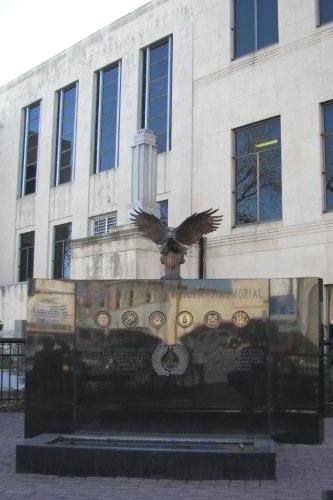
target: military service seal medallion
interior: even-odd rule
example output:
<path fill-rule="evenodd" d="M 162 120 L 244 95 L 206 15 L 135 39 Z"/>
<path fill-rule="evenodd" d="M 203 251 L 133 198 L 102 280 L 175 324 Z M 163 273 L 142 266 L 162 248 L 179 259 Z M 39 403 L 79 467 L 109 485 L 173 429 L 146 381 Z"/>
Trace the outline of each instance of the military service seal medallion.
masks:
<path fill-rule="evenodd" d="M 210 328 L 216 328 L 220 326 L 222 322 L 222 319 L 219 313 L 215 311 L 210 311 L 206 313 L 204 319 L 205 325 Z"/>
<path fill-rule="evenodd" d="M 138 316 L 136 312 L 134 311 L 125 311 L 122 316 L 122 322 L 125 327 L 129 328 L 137 326 L 138 322 Z"/>
<path fill-rule="evenodd" d="M 153 352 L 152 357 L 152 365 L 154 369 L 157 374 L 163 376 L 178 375 L 182 375 L 185 371 L 188 365 L 189 361 L 189 355 L 186 347 L 181 344 L 167 345 L 163 343 L 158 345 Z"/>
<path fill-rule="evenodd" d="M 186 311 L 183 311 L 178 314 L 176 319 L 178 326 L 182 327 L 183 328 L 187 328 L 191 326 L 193 322 L 193 316 L 190 312 Z"/>
<path fill-rule="evenodd" d="M 248 315 L 245 311 L 238 311 L 234 313 L 232 317 L 232 321 L 235 326 L 239 328 L 241 328 L 245 327 L 248 323 L 250 319 Z"/>
<path fill-rule="evenodd" d="M 111 319 L 111 318 L 110 314 L 106 311 L 99 311 L 95 316 L 95 322 L 99 328 L 106 328 L 110 325 Z"/>
<path fill-rule="evenodd" d="M 160 328 L 165 325 L 167 321 L 165 316 L 163 312 L 159 311 L 155 311 L 151 313 L 149 317 L 149 321 L 150 325 L 154 328 Z"/>

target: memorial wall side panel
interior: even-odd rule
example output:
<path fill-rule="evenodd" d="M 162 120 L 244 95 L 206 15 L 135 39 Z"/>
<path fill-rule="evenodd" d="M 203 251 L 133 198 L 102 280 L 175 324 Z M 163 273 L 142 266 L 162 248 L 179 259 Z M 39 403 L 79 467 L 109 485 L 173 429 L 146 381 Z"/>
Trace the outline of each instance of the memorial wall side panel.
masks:
<path fill-rule="evenodd" d="M 28 293 L 26 365 L 26 419 L 25 432 L 28 437 L 44 432 L 68 432 L 73 430 L 73 402 L 74 392 L 73 388 L 75 324 L 75 283 L 70 281 L 34 279 L 30 281 Z"/>
<path fill-rule="evenodd" d="M 322 285 L 320 280 L 315 278 L 290 279 L 270 280 L 270 336 L 271 368 L 271 400 L 273 424 L 276 433 L 283 432 L 302 433 L 302 425 L 307 428 L 306 432 L 314 432 L 320 421 L 322 396 L 321 392 L 320 351 L 319 343 L 320 339 L 322 304 Z"/>

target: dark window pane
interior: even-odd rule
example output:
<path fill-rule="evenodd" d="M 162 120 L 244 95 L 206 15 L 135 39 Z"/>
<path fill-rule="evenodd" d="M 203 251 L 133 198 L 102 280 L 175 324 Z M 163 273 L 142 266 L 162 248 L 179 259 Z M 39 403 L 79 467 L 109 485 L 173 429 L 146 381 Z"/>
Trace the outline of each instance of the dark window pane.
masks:
<path fill-rule="evenodd" d="M 255 50 L 255 9 L 254 0 L 235 0 L 234 6 L 235 12 L 234 11 L 235 19 L 235 57 L 239 57 Z"/>
<path fill-rule="evenodd" d="M 27 277 L 28 257 L 28 253 L 27 249 L 21 249 L 20 252 L 20 262 L 19 277 L 19 282 L 26 281 Z"/>
<path fill-rule="evenodd" d="M 165 40 L 161 45 L 155 46 L 150 49 L 150 65 L 154 65 L 155 64 L 163 59 L 167 59 L 168 57 L 169 45 L 169 41 Z"/>
<path fill-rule="evenodd" d="M 27 272 L 27 276 L 26 278 L 28 279 L 33 277 L 34 258 L 34 247 L 31 247 L 27 250 L 28 254 L 28 263 Z"/>
<path fill-rule="evenodd" d="M 70 223 L 68 224 L 63 224 L 56 226 L 55 227 L 55 241 L 63 240 L 72 238 L 71 237 L 71 225 Z"/>
<path fill-rule="evenodd" d="M 167 148 L 167 140 L 169 123 L 168 122 L 168 105 L 169 79 L 171 75 L 169 75 L 169 38 L 160 44 L 146 49 L 144 55 L 142 109 L 142 126 L 146 126 L 154 132 L 157 137 L 157 143 L 158 151 L 165 151 Z M 150 55 L 149 62 L 149 80 L 147 84 L 146 78 L 147 51 Z M 148 105 L 146 110 L 146 92 L 148 92 Z"/>
<path fill-rule="evenodd" d="M 235 133 L 236 137 L 236 224 L 282 219 L 281 159 L 280 136 L 280 118 L 274 118 L 237 129 Z"/>
<path fill-rule="evenodd" d="M 61 94 L 59 94 L 58 115 L 58 134 L 60 129 L 60 142 L 57 143 L 56 166 L 56 175 L 55 182 L 60 184 L 71 180 L 71 175 L 73 155 L 74 139 L 75 116 L 76 98 L 76 84 L 71 87 L 62 91 L 62 114 L 60 114 Z M 69 172 L 64 173 L 63 168 L 65 165 L 69 171 Z M 60 121 L 60 115 L 61 117 L 61 124 Z"/>
<path fill-rule="evenodd" d="M 142 99 L 141 106 L 142 110 L 141 117 L 141 127 L 145 129 L 146 109 L 146 80 L 147 60 L 147 50 L 145 50 L 143 54 L 143 72 L 142 93 Z"/>
<path fill-rule="evenodd" d="M 70 278 L 70 274 L 71 254 L 71 241 L 68 241 L 68 240 L 64 242 L 64 254 L 63 273 L 63 278 Z"/>
<path fill-rule="evenodd" d="M 331 0 L 319 0 L 320 14 L 320 24 L 323 24 L 328 22 L 333 21 L 333 1 Z"/>
<path fill-rule="evenodd" d="M 55 243 L 54 252 L 54 264 L 53 277 L 56 278 L 62 278 L 63 276 L 63 242 L 61 241 Z"/>
<path fill-rule="evenodd" d="M 326 182 L 326 210 L 333 210 L 333 134 L 325 137 L 325 160 Z"/>
<path fill-rule="evenodd" d="M 24 233 L 20 235 L 20 255 L 19 253 L 20 260 L 19 277 L 19 281 L 25 281 L 28 279 L 33 277 L 34 253 L 34 231 L 30 232 Z"/>
<path fill-rule="evenodd" d="M 34 246 L 34 231 L 30 231 L 32 232 L 22 233 L 20 237 L 21 241 L 21 248 L 32 246 Z"/>
<path fill-rule="evenodd" d="M 72 141 L 66 139 L 62 139 L 61 144 L 61 152 L 67 151 L 72 149 Z"/>
<path fill-rule="evenodd" d="M 70 278 L 71 247 L 71 223 L 67 224 L 63 224 L 55 227 L 54 259 L 53 274 L 53 278 Z"/>
<path fill-rule="evenodd" d="M 278 42 L 278 9 L 277 0 L 257 0 L 257 48 L 261 48 L 274 43 Z"/>
<path fill-rule="evenodd" d="M 30 149 L 34 147 L 37 148 L 38 144 L 38 133 L 31 131 L 29 131 L 28 136 L 28 149 Z"/>
<path fill-rule="evenodd" d="M 237 161 L 236 164 L 236 223 L 239 224 L 248 223 L 257 221 L 257 174 L 256 155 L 252 155 L 248 157 Z"/>
<path fill-rule="evenodd" d="M 329 103 L 324 104 L 324 124 L 325 134 L 332 133 L 333 133 L 333 102 Z"/>
<path fill-rule="evenodd" d="M 35 192 L 36 182 L 36 180 L 34 179 L 32 180 L 28 180 L 26 181 L 25 194 L 30 194 Z"/>
<path fill-rule="evenodd" d="M 160 210 L 160 220 L 168 224 L 168 200 L 163 200 L 159 202 Z"/>
<path fill-rule="evenodd" d="M 70 171 L 71 169 L 71 159 L 72 153 L 71 155 L 71 150 L 67 150 L 67 151 L 62 152 L 60 158 L 60 170 L 64 167 L 69 167 Z"/>
<path fill-rule="evenodd" d="M 71 180 L 71 170 L 70 165 L 69 167 L 63 168 L 60 169 L 59 179 L 59 183 L 61 184 L 63 183 L 70 182 Z"/>
<path fill-rule="evenodd" d="M 28 181 L 36 178 L 36 173 L 37 167 L 35 163 L 27 166 L 26 173 L 26 180 Z"/>
<path fill-rule="evenodd" d="M 280 220 L 282 217 L 282 202 L 281 169 L 281 162 L 280 147 L 279 149 L 268 151 L 264 151 L 259 154 L 259 218 L 261 221 L 268 220 Z"/>
<path fill-rule="evenodd" d="M 118 87 L 119 65 L 103 71 L 103 83 L 102 96 L 98 95 L 98 102 L 101 97 L 100 115 L 97 107 L 96 126 L 95 159 L 95 164 L 99 166 L 95 170 L 103 171 L 112 168 L 116 165 L 116 153 L 118 122 Z M 99 158 L 97 158 L 97 150 L 99 153 Z M 101 72 L 98 77 L 101 78 Z M 99 139 L 99 145 L 96 143 Z"/>
<path fill-rule="evenodd" d="M 26 158 L 27 165 L 31 165 L 29 164 L 34 163 L 37 161 L 37 148 L 27 149 L 27 160 Z"/>

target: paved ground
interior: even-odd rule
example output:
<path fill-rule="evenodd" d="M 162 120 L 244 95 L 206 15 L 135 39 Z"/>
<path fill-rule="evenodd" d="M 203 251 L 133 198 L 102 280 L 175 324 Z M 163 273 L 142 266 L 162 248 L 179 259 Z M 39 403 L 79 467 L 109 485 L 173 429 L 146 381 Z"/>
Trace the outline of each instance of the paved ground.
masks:
<path fill-rule="evenodd" d="M 277 481 L 188 481 L 150 480 L 119 478 L 68 478 L 15 473 L 15 445 L 23 438 L 23 415 L 19 413 L 0 413 L 0 500 L 102 500 L 106 499 L 117 500 L 193 500 L 211 500 L 215 499 L 236 500 L 320 500 L 322 490 L 333 489 L 333 418 L 326 420 L 324 444 L 319 446 L 289 445 L 277 445 Z"/>

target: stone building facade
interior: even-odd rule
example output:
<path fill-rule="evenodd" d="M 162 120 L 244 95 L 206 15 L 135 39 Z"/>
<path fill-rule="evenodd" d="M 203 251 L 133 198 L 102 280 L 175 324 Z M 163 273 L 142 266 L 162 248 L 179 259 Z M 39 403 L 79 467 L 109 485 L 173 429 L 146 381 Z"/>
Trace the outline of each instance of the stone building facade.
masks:
<path fill-rule="evenodd" d="M 129 220 L 129 211 L 138 205 L 157 213 L 168 206 L 168 224 L 176 225 L 192 212 L 219 206 L 224 216 L 220 229 L 205 240 L 202 272 L 206 278 L 244 278 L 318 276 L 324 280 L 326 320 L 333 322 L 329 300 L 333 277 L 333 8 L 326 0 L 267 0 L 154 0 L 0 88 L 0 229 L 2 237 L 0 248 L 0 318 L 6 330 L 17 330 L 24 316 L 26 277 L 103 278 L 159 278 L 162 272 L 158 249 L 134 230 Z M 193 247 L 184 266 L 183 277 L 199 277 L 199 250 Z"/>

